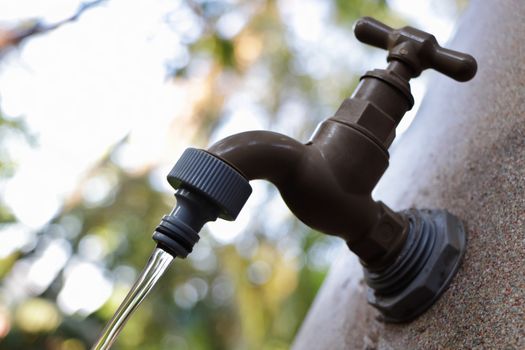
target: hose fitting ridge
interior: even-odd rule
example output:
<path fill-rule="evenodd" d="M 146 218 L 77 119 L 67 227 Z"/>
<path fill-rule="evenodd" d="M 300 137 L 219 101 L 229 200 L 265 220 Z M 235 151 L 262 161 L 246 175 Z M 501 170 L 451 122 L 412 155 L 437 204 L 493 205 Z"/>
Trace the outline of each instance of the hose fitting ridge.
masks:
<path fill-rule="evenodd" d="M 200 238 L 197 232 L 177 217 L 169 215 L 165 215 L 153 233 L 153 239 L 157 242 L 158 246 L 175 257 L 185 258 L 193 250 L 193 246 L 198 242 Z"/>
<path fill-rule="evenodd" d="M 250 195 L 252 190 L 247 180 L 234 168 L 222 160 L 203 150 L 192 148 L 187 148 L 166 178 L 172 187 L 177 188 L 184 186 L 187 188 L 191 188 L 204 195 L 221 209 L 219 217 L 228 220 L 235 220 L 235 219 Z"/>
<path fill-rule="evenodd" d="M 428 309 L 445 291 L 459 268 L 466 246 L 466 232 L 461 220 L 444 210 L 421 210 L 411 209 L 400 212 L 409 221 L 409 231 L 405 245 L 396 260 L 388 267 L 379 271 L 365 269 L 365 280 L 370 288 L 368 292 L 368 302 L 382 312 L 385 321 L 398 323 L 413 320 Z"/>

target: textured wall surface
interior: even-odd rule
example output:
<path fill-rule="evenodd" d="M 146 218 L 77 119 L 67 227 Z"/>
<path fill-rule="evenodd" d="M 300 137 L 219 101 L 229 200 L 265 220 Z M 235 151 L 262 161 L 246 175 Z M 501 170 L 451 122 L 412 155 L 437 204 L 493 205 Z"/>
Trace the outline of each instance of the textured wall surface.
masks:
<path fill-rule="evenodd" d="M 356 258 L 347 253 L 334 265 L 296 339 L 293 349 L 525 349 L 525 22 L 525 1 L 485 1 L 473 1 L 462 19 L 455 38 L 448 47 L 473 54 L 478 62 L 478 74 L 471 82 L 458 83 L 436 73 L 432 73 L 432 83 L 414 122 L 392 152 L 390 167 L 376 189 L 375 198 L 382 200 L 395 209 L 416 208 L 446 208 L 466 221 L 468 228 L 468 244 L 465 259 L 451 286 L 430 310 L 412 323 L 401 325 L 384 324 L 376 319 L 377 314 L 366 302 L 366 290 Z"/>

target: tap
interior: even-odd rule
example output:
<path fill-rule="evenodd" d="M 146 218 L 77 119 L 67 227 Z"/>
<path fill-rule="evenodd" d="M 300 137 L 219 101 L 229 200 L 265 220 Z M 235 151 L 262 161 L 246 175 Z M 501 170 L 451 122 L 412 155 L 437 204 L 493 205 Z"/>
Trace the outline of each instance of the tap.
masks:
<path fill-rule="evenodd" d="M 386 322 L 405 322 L 414 319 L 430 307 L 445 290 L 457 270 L 466 247 L 466 232 L 461 220 L 443 209 L 412 209 L 396 212 L 380 201 L 375 201 L 370 194 L 389 165 L 388 149 L 395 137 L 395 130 L 404 115 L 414 104 L 408 80 L 419 76 L 423 70 L 431 68 L 458 81 L 468 81 L 476 74 L 476 60 L 470 55 L 440 47 L 433 35 L 408 26 L 396 30 L 367 16 L 355 23 L 354 32 L 359 41 L 388 51 L 386 69 L 375 69 L 365 73 L 353 94 L 343 102 L 334 115 L 320 123 L 308 142 L 302 143 L 285 135 L 269 131 L 252 131 L 236 134 L 219 141 L 206 150 L 187 148 L 168 176 L 168 181 L 176 190 L 177 205 L 171 213 L 163 217 L 153 236 L 158 246 L 175 256 L 186 257 L 199 238 L 199 232 L 205 223 L 220 218 L 234 221 L 251 193 L 250 180 L 261 179 L 269 181 L 276 186 L 288 207 L 298 219 L 315 230 L 344 239 L 349 249 L 359 257 L 369 289 L 367 301 L 381 312 Z"/>

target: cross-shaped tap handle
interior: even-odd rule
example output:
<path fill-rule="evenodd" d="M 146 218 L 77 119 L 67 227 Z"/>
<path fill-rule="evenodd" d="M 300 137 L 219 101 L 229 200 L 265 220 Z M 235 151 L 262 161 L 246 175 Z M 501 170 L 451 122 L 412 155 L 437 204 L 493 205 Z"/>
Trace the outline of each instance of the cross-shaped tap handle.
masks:
<path fill-rule="evenodd" d="M 477 64 L 475 59 L 470 55 L 441 47 L 437 42 L 434 36 L 428 33 L 409 26 L 398 29 L 394 29 L 370 17 L 363 17 L 355 23 L 354 32 L 358 40 L 364 43 L 389 51 L 387 61 L 400 61 L 410 69 L 411 77 L 416 77 L 425 69 L 431 68 L 458 81 L 467 81 L 474 77 L 477 69 Z"/>

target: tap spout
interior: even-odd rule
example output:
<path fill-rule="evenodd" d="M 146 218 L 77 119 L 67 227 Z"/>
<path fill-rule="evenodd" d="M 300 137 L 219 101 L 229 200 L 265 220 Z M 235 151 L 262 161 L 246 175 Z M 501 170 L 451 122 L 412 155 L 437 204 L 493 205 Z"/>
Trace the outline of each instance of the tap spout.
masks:
<path fill-rule="evenodd" d="M 307 146 L 285 135 L 268 131 L 251 131 L 236 134 L 219 141 L 209 148 L 208 152 L 225 161 L 235 168 L 249 180 L 262 179 L 267 180 L 276 185 L 285 183 L 292 175 L 295 170 L 299 168 L 303 158 L 306 154 Z"/>

